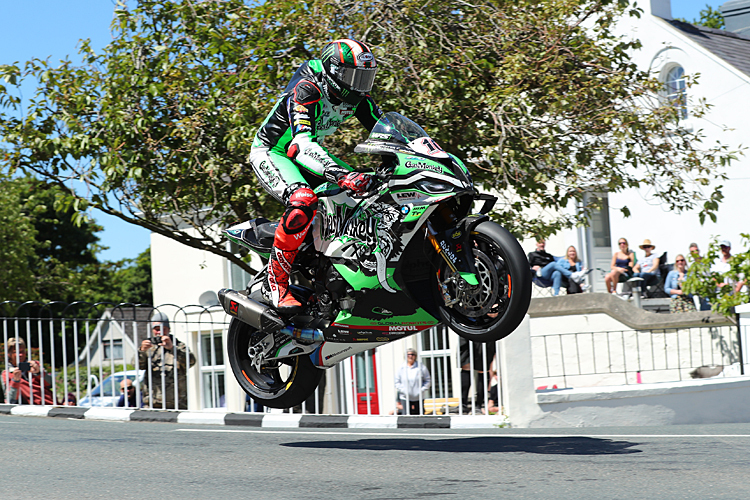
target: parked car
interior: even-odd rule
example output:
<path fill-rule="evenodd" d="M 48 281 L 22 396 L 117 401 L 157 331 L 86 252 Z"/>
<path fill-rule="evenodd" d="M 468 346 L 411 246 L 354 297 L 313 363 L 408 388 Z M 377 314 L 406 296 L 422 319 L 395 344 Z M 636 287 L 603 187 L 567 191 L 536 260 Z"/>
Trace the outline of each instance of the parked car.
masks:
<path fill-rule="evenodd" d="M 120 384 L 126 377 L 135 382 L 137 375 L 140 384 L 142 382 L 145 372 L 144 370 L 129 370 L 125 371 L 116 372 L 108 377 L 100 384 L 93 388 L 90 393 L 81 399 L 78 406 L 91 407 L 115 407 L 121 394 L 120 388 Z"/>

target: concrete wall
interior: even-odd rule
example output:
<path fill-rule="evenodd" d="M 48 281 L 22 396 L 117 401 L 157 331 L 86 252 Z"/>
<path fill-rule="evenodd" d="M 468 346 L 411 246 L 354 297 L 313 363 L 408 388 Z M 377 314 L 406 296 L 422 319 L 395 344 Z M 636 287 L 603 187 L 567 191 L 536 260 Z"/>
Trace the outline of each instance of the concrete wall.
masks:
<path fill-rule="evenodd" d="M 632 425 L 706 424 L 750 421 L 750 376 L 691 380 L 679 382 L 646 384 L 631 386 L 591 387 L 537 392 L 534 387 L 530 322 L 528 317 L 512 335 L 501 341 L 501 368 L 505 408 L 512 427 L 590 427 Z"/>

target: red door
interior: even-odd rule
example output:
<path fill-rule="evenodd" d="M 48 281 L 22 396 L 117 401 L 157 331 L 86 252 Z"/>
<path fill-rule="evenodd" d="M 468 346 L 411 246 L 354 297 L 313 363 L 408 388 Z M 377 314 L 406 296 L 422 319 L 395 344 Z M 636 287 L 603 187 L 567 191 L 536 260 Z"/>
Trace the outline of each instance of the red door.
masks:
<path fill-rule="evenodd" d="M 377 378 L 375 358 L 375 349 L 363 352 L 354 355 L 353 377 L 356 401 L 356 414 L 368 414 L 375 415 L 379 414 L 379 408 L 377 386 Z"/>

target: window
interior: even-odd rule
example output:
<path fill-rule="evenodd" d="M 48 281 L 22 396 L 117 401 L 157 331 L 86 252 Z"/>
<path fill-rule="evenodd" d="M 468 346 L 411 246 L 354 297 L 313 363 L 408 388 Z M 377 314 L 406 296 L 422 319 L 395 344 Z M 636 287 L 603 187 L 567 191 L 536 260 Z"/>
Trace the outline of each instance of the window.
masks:
<path fill-rule="evenodd" d="M 592 211 L 591 216 L 591 232 L 595 247 L 611 248 L 609 212 L 608 202 L 608 198 L 606 195 L 601 198 L 601 208 Z"/>
<path fill-rule="evenodd" d="M 201 368 L 202 398 L 203 408 L 218 408 L 226 406 L 225 398 L 224 361 L 224 357 L 222 339 L 222 334 L 219 330 L 201 335 Z"/>
<path fill-rule="evenodd" d="M 105 359 L 123 359 L 123 351 L 122 340 L 103 340 L 103 350 Z"/>
<path fill-rule="evenodd" d="M 687 107 L 686 84 L 684 69 L 680 65 L 675 65 L 668 69 L 665 80 L 665 88 L 666 96 L 671 105 L 677 109 L 679 119 L 687 119 Z"/>

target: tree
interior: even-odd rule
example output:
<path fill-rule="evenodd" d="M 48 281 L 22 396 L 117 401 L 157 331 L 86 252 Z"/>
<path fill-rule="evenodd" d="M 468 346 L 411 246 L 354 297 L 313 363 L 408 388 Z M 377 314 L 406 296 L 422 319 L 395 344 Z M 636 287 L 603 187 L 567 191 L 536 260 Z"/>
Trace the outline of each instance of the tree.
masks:
<path fill-rule="evenodd" d="M 734 307 L 743 304 L 750 303 L 750 292 L 746 285 L 750 275 L 750 248 L 744 251 L 733 254 L 728 261 L 730 265 L 728 271 L 721 273 L 712 269 L 714 264 L 721 256 L 720 246 L 714 237 L 705 255 L 697 259 L 690 257 L 690 266 L 683 287 L 685 292 L 698 295 L 702 298 L 707 299 L 711 305 L 712 310 L 730 317 L 735 316 Z M 750 245 L 750 234 L 741 234 L 744 246 Z"/>
<path fill-rule="evenodd" d="M 19 209 L 21 202 L 20 186 L 3 176 L 0 176 L 0 232 L 0 291 L 0 302 L 8 300 L 18 300 L 19 297 L 36 298 L 33 285 L 34 281 L 31 265 L 35 257 L 34 253 L 36 232 L 34 228 L 33 220 Z"/>
<path fill-rule="evenodd" d="M 440 0 L 421 2 L 394 0 L 311 0 L 305 3 L 283 0 L 247 5 L 242 1 L 142 0 L 133 9 L 118 5 L 113 23 L 113 42 L 97 54 L 86 40 L 81 44 L 82 65 L 65 60 L 57 68 L 42 60 L 0 67 L 0 73 L 11 87 L 0 88 L 0 135 L 7 145 L 3 162 L 8 170 L 23 169 L 66 188 L 69 178 L 86 181 L 90 195 L 68 192 L 67 203 L 82 215 L 90 206 L 191 246 L 224 256 L 249 271 L 249 266 L 227 248 L 215 228 L 258 216 L 277 217 L 280 207 L 260 188 L 247 161 L 253 135 L 297 66 L 315 55 L 332 36 L 354 36 L 374 45 L 380 68 L 374 96 L 384 109 L 401 111 L 425 127 L 445 149 L 467 161 L 477 183 L 504 195 L 493 216 L 515 233 L 545 235 L 584 221 L 596 204 L 585 204 L 589 194 L 652 185 L 659 200 L 672 210 L 700 209 L 700 218 L 714 218 L 722 193 L 716 182 L 735 154 L 722 145 L 703 147 L 700 132 L 690 133 L 677 127 L 677 110 L 661 97 L 661 84 L 637 69 L 628 56 L 640 43 L 621 40 L 613 30 L 621 15 L 640 15 L 623 0 L 520 0 L 515 2 Z M 362 129 L 348 124 L 327 143 L 331 151 L 355 165 L 368 165 L 372 158 L 352 155 L 353 144 L 363 139 Z M 24 117 L 15 116 L 19 100 L 10 90 L 24 78 L 36 78 L 41 84 Z M 562 209 L 575 204 L 582 206 L 578 215 L 567 215 Z M 548 209 L 541 217 L 527 216 L 529 207 Z M 692 113 L 698 115 L 707 108 L 698 103 Z"/>
<path fill-rule="evenodd" d="M 693 19 L 692 24 L 701 25 L 709 28 L 720 29 L 724 29 L 725 25 L 724 18 L 720 10 L 714 10 L 710 5 L 706 4 L 706 8 L 700 11 L 700 17 L 697 19 Z M 687 22 L 683 19 L 677 18 L 682 21 Z"/>

